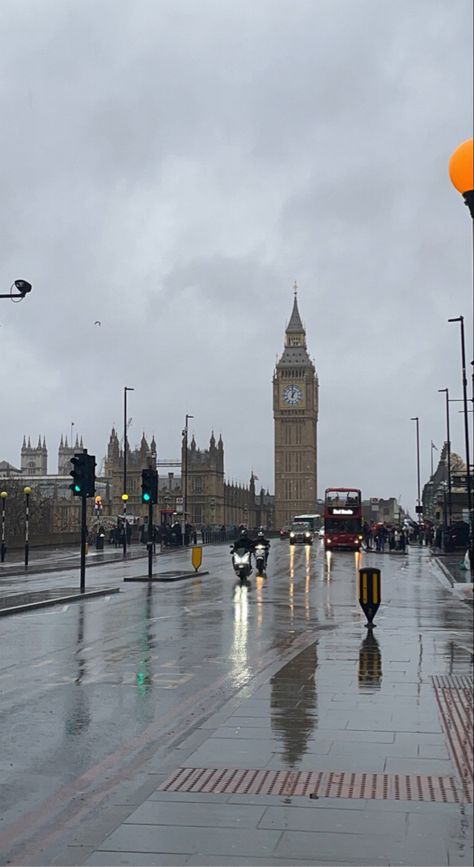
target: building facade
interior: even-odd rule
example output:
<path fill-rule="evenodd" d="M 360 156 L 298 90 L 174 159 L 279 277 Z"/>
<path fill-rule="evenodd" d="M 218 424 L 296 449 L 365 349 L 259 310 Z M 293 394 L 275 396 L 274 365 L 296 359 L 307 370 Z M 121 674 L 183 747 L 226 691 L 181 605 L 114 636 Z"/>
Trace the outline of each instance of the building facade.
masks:
<path fill-rule="evenodd" d="M 306 334 L 299 314 L 296 287 L 292 313 L 285 333 L 284 350 L 275 368 L 273 380 L 274 452 L 275 494 L 275 529 L 289 524 L 295 514 L 317 512 L 317 436 L 319 384 L 315 366 L 308 354 L 306 343 Z"/>
<path fill-rule="evenodd" d="M 242 524 L 252 528 L 262 525 L 268 529 L 274 526 L 273 497 L 263 489 L 256 491 L 256 477 L 251 472 L 249 485 L 225 481 L 224 468 L 224 444 L 220 434 L 217 442 L 212 431 L 207 449 L 198 448 L 194 435 L 187 449 L 183 439 L 180 459 L 174 460 L 158 460 L 155 436 L 148 442 L 144 432 L 139 446 L 131 449 L 127 441 L 126 482 L 127 503 L 124 511 L 122 497 L 124 490 L 124 451 L 116 429 L 112 428 L 105 457 L 103 474 L 99 474 L 101 459 L 97 459 L 96 498 L 87 499 L 87 527 L 92 530 L 100 524 L 109 529 L 117 525 L 117 521 L 125 515 L 129 524 L 141 524 L 148 515 L 148 505 L 142 503 L 142 470 L 150 467 L 158 469 L 158 502 L 154 510 L 155 524 L 180 522 L 184 521 L 184 500 L 187 495 L 186 521 L 198 528 L 206 527 L 212 529 Z M 32 487 L 31 506 L 35 522 L 51 543 L 53 535 L 71 538 L 70 534 L 79 532 L 81 507 L 79 498 L 73 496 L 71 489 L 71 456 L 84 448 L 82 438 L 77 437 L 74 445 L 61 435 L 58 451 L 58 473 L 48 474 L 46 440 L 39 438 L 37 446 L 31 446 L 31 439 L 24 437 L 21 452 L 21 467 L 17 468 L 5 460 L 0 462 L 0 480 L 9 497 L 9 531 L 13 531 L 13 500 L 18 501 L 18 527 L 24 523 L 24 486 Z"/>
<path fill-rule="evenodd" d="M 423 518 L 437 524 L 450 524 L 461 521 L 469 521 L 466 464 L 458 454 L 451 452 L 446 441 L 441 450 L 438 464 L 433 474 L 423 488 L 422 495 Z"/>

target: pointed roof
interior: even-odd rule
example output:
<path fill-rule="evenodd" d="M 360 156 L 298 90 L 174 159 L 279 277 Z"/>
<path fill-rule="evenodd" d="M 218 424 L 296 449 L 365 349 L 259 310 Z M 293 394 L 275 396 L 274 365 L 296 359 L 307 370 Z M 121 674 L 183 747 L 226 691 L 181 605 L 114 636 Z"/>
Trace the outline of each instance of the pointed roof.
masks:
<path fill-rule="evenodd" d="M 314 366 L 309 357 L 306 346 L 306 333 L 299 312 L 297 300 L 297 286 L 295 281 L 294 290 L 294 299 L 292 313 L 287 327 L 285 333 L 285 343 L 283 353 L 279 361 L 277 360 L 276 367 L 287 366 L 291 367 L 303 365 L 314 369 Z"/>
<path fill-rule="evenodd" d="M 294 300 L 292 313 L 287 327 L 286 329 L 286 333 L 293 332 L 304 333 L 304 329 L 299 312 L 298 308 L 297 299 L 297 285 L 295 280 L 294 289 Z"/>

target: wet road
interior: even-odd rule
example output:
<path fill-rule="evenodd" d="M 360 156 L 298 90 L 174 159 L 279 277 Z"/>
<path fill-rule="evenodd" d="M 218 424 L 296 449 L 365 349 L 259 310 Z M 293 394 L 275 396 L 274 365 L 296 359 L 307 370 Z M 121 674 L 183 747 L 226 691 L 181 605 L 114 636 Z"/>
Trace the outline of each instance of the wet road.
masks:
<path fill-rule="evenodd" d="M 384 656 L 399 648 L 401 632 L 409 628 L 419 645 L 419 683 L 432 674 L 470 673 L 472 642 L 470 608 L 457 602 L 435 577 L 426 585 L 427 555 L 416 550 L 405 556 L 325 554 L 320 546 L 290 548 L 286 542 L 273 542 L 267 579 L 252 577 L 250 591 L 236 588 L 227 545 L 205 549 L 203 566 L 211 574 L 172 584 L 122 583 L 123 576 L 146 574 L 146 560 L 106 565 L 87 575 L 87 584 L 96 587 L 121 584 L 120 594 L 4 618 L 0 625 L 1 658 L 0 671 L 1 796 L 0 863 L 47 863 L 82 824 L 95 820 L 113 795 L 114 802 L 126 801 L 128 791 L 145 782 L 149 760 L 165 761 L 206 719 L 247 688 L 270 666 L 280 659 L 282 678 L 272 678 L 272 735 L 280 744 L 281 760 L 291 766 L 304 755 L 306 742 L 317 719 L 317 684 L 326 662 L 339 659 L 341 674 L 349 668 L 357 673 L 360 690 L 379 691 L 383 685 Z M 356 571 L 366 563 L 382 568 L 382 605 L 377 616 L 377 635 L 368 640 L 357 598 Z M 298 670 L 311 685 L 310 703 L 289 730 L 279 709 L 279 690 L 298 689 Z M 71 572 L 29 578 L 30 590 L 53 585 L 75 587 Z M 189 551 L 157 558 L 156 571 L 188 567 Z M 324 659 L 318 659 L 317 644 L 324 638 L 343 634 L 348 643 L 333 640 Z M 297 669 L 290 661 L 301 650 Z"/>

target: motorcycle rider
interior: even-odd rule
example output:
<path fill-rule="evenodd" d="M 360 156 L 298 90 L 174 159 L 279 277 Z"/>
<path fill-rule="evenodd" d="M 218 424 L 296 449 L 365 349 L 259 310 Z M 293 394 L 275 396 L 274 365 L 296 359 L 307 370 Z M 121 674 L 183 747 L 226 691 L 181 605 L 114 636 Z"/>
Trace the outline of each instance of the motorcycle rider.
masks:
<path fill-rule="evenodd" d="M 270 542 L 265 536 L 264 532 L 263 527 L 260 527 L 258 532 L 256 542 L 255 540 L 254 546 L 259 544 L 265 546 L 265 566 L 267 565 L 268 557 L 269 556 Z"/>
<path fill-rule="evenodd" d="M 248 535 L 248 531 L 244 526 L 240 530 L 238 538 L 236 539 L 231 548 L 231 554 L 235 551 L 243 552 L 248 550 L 252 555 L 254 548 L 254 543 Z"/>

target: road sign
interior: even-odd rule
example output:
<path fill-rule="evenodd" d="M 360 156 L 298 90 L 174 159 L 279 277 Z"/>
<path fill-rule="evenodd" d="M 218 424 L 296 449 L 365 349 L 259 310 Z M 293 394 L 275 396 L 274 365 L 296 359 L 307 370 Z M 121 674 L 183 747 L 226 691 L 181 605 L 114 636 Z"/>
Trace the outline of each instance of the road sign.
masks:
<path fill-rule="evenodd" d="M 176 497 L 175 503 L 176 505 L 176 513 L 178 514 L 182 514 L 183 512 L 184 498 L 182 497 Z"/>
<path fill-rule="evenodd" d="M 381 600 L 381 573 L 379 569 L 371 568 L 363 568 L 359 570 L 359 602 L 367 618 L 367 626 L 371 627 L 373 619 L 379 607 Z"/>
<path fill-rule="evenodd" d="M 202 545 L 196 545 L 192 547 L 192 564 L 197 572 L 202 563 Z"/>

